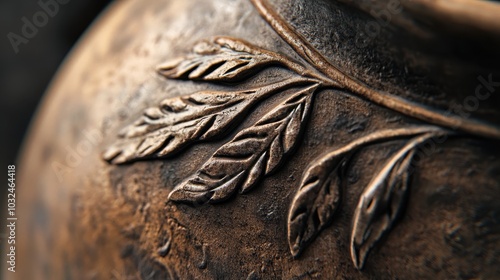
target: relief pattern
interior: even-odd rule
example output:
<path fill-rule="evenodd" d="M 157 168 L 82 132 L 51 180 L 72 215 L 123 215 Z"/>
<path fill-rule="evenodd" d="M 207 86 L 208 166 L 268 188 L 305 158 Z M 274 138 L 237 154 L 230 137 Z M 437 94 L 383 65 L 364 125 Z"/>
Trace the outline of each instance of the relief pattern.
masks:
<path fill-rule="evenodd" d="M 343 73 L 328 61 L 278 15 L 272 9 L 264 0 L 251 0 L 261 15 L 284 41 L 290 45 L 305 63 L 299 62 L 287 56 L 258 47 L 238 38 L 216 37 L 199 43 L 194 47 L 192 55 L 158 66 L 158 73 L 167 79 L 195 80 L 210 83 L 235 84 L 258 74 L 267 67 L 276 66 L 288 69 L 294 76 L 267 85 L 232 91 L 203 91 L 164 100 L 158 106 L 146 109 L 139 119 L 123 129 L 115 143 L 105 151 L 103 158 L 113 164 L 124 164 L 139 160 L 170 157 L 196 143 L 221 138 L 234 131 L 245 117 L 263 101 L 274 95 L 284 95 L 283 101 L 248 127 L 243 129 L 219 148 L 197 172 L 175 187 L 169 196 L 170 200 L 194 205 L 223 202 L 237 193 L 248 192 L 266 176 L 272 175 L 300 144 L 301 135 L 306 127 L 316 93 L 326 89 L 340 90 L 409 117 L 417 119 L 424 124 L 376 131 L 331 150 L 312 162 L 303 174 L 298 190 L 292 200 L 288 216 L 288 241 L 292 255 L 297 258 L 324 228 L 330 225 L 341 202 L 342 192 L 351 157 L 367 146 L 397 140 L 404 143 L 382 166 L 362 192 L 353 216 L 350 246 L 352 260 L 357 269 L 362 269 L 371 249 L 388 234 L 404 209 L 409 193 L 409 184 L 414 159 L 420 145 L 439 137 L 459 137 L 476 136 L 496 141 L 500 140 L 500 127 L 473 120 L 461 118 L 408 101 L 389 93 L 378 91 Z"/>

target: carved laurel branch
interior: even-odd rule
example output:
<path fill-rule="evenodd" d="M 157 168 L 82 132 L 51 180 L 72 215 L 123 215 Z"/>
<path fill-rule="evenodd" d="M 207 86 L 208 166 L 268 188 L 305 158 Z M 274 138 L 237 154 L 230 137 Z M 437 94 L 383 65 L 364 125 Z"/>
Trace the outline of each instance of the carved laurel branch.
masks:
<path fill-rule="evenodd" d="M 315 84 L 298 92 L 264 116 L 252 126 L 241 131 L 230 141 L 217 150 L 213 156 L 190 178 L 172 191 L 169 198 L 175 201 L 203 203 L 208 202 L 219 202 L 227 199 L 241 186 L 240 192 L 245 192 L 251 189 L 262 177 L 274 171 L 295 146 L 299 135 L 303 131 L 305 120 L 309 113 L 312 100 L 312 94 L 319 86 Z"/>
<path fill-rule="evenodd" d="M 159 106 L 147 109 L 138 120 L 123 129 L 119 135 L 120 139 L 108 148 L 102 157 L 113 164 L 122 164 L 143 159 L 169 157 L 196 142 L 210 140 L 225 135 L 234 129 L 244 116 L 261 101 L 275 94 L 285 94 L 290 96 L 273 110 L 261 117 L 257 122 L 236 134 L 233 139 L 221 146 L 197 172 L 180 185 L 176 186 L 169 196 L 169 200 L 194 204 L 215 203 L 228 199 L 238 190 L 245 192 L 251 189 L 262 177 L 272 173 L 292 153 L 303 130 L 310 111 L 314 93 L 325 87 L 334 87 L 335 83 L 327 79 L 312 68 L 307 68 L 289 58 L 274 52 L 267 51 L 241 40 L 225 37 L 218 37 L 201 42 L 194 47 L 193 55 L 167 63 L 159 67 L 157 72 L 169 79 L 189 79 L 213 82 L 235 82 L 256 74 L 265 66 L 276 65 L 286 68 L 294 72 L 296 76 L 272 84 L 238 91 L 204 91 L 164 100 Z"/>
<path fill-rule="evenodd" d="M 388 141 L 396 137 L 414 137 L 389 160 L 381 171 L 373 179 L 362 194 L 355 213 L 353 230 L 351 234 L 351 255 L 354 264 L 358 269 L 362 269 L 369 251 L 390 230 L 402 208 L 408 191 L 409 169 L 417 146 L 428 139 L 441 134 L 455 134 L 450 129 L 463 133 L 492 139 L 500 140 L 500 127 L 480 121 L 461 118 L 405 100 L 394 95 L 376 90 L 353 77 L 345 74 L 333 65 L 293 28 L 275 12 L 266 0 L 250 0 L 262 17 L 274 30 L 277 34 L 293 48 L 298 55 L 329 80 L 336 82 L 335 86 L 373 103 L 436 126 L 432 127 L 408 128 L 390 131 L 379 131 L 354 141 L 344 147 L 327 154 L 315 162 L 304 174 L 300 188 L 293 200 L 288 219 L 288 239 L 291 252 L 296 258 L 302 251 L 316 236 L 323 229 L 330 223 L 340 201 L 343 167 L 350 155 L 369 143 L 381 141 Z"/>
<path fill-rule="evenodd" d="M 185 96 L 166 99 L 159 106 L 147 109 L 137 121 L 123 129 L 119 135 L 121 139 L 106 150 L 103 157 L 108 161 L 115 164 L 120 164 L 142 159 L 167 157 L 173 155 L 190 145 L 198 141 L 209 140 L 226 135 L 256 104 L 274 94 L 281 93 L 290 88 L 316 84 L 315 89 L 329 83 L 319 74 L 306 68 L 286 57 L 276 53 L 264 50 L 241 40 L 224 37 L 217 37 L 210 41 L 202 41 L 194 47 L 194 55 L 159 66 L 158 72 L 165 77 L 173 79 L 189 79 L 216 82 L 235 82 L 256 73 L 267 65 L 275 64 L 289 69 L 298 74 L 296 77 L 269 85 L 240 91 L 202 91 Z"/>
<path fill-rule="evenodd" d="M 358 139 L 340 148 L 327 153 L 315 161 L 304 173 L 300 187 L 292 202 L 288 219 L 288 239 L 291 252 L 296 258 L 311 243 L 318 234 L 332 222 L 334 214 L 340 205 L 342 186 L 344 182 L 344 173 L 352 155 L 367 146 L 382 142 L 411 137 L 403 147 L 389 159 L 379 173 L 375 175 L 371 181 L 362 193 L 357 206 L 353 221 L 354 226 L 351 235 L 351 255 L 355 266 L 361 270 L 371 248 L 378 243 L 381 238 L 387 234 L 397 218 L 403 207 L 408 191 L 409 174 L 412 160 L 418 146 L 432 137 L 452 133 L 439 127 L 427 126 L 387 130 L 378 131 Z"/>
<path fill-rule="evenodd" d="M 433 125 L 378 131 L 363 137 L 324 155 L 313 163 L 304 173 L 299 190 L 293 199 L 288 218 L 288 239 L 291 252 L 296 258 L 332 220 L 341 200 L 341 193 L 344 180 L 343 174 L 348 167 L 350 157 L 368 145 L 405 138 L 405 145 L 388 160 L 385 165 L 362 192 L 354 216 L 351 238 L 351 254 L 354 265 L 361 270 L 369 252 L 390 230 L 404 206 L 404 202 L 408 194 L 409 172 L 415 152 L 419 145 L 431 138 L 439 135 L 452 133 L 449 129 L 493 139 L 500 139 L 500 128 L 489 124 L 460 118 L 410 102 L 393 95 L 375 90 L 352 77 L 344 74 L 326 59 L 292 28 L 263 0 L 251 0 L 264 19 L 295 51 L 307 64 L 302 64 L 286 56 L 260 48 L 242 40 L 221 36 L 195 45 L 192 55 L 164 64 L 158 68 L 158 73 L 166 78 L 192 80 L 215 83 L 229 83 L 240 82 L 272 65 L 285 68 L 295 73 L 294 77 L 271 84 L 238 91 L 204 91 L 164 100 L 155 107 L 147 109 L 139 119 L 122 130 L 117 141 L 105 151 L 103 158 L 112 164 L 122 164 L 144 159 L 169 157 L 198 142 L 222 137 L 235 129 L 242 119 L 263 100 L 275 94 L 287 95 L 284 101 L 249 127 L 240 131 L 229 141 L 221 146 L 197 172 L 173 189 L 169 197 L 173 201 L 197 204 L 222 202 L 237 192 L 247 192 L 265 176 L 271 174 L 293 151 L 306 124 L 315 93 L 326 88 L 340 89 L 374 103 Z"/>
<path fill-rule="evenodd" d="M 439 133 L 432 132 L 423 134 L 412 139 L 386 162 L 385 166 L 381 170 L 371 181 L 362 193 L 355 211 L 353 222 L 354 223 L 351 235 L 351 252 L 352 260 L 357 268 L 361 269 L 364 265 L 367 256 L 372 247 L 379 242 L 382 237 L 387 234 L 403 209 L 405 200 L 408 196 L 410 175 L 413 157 L 416 153 L 416 149 L 419 145 L 433 137 L 437 136 Z"/>

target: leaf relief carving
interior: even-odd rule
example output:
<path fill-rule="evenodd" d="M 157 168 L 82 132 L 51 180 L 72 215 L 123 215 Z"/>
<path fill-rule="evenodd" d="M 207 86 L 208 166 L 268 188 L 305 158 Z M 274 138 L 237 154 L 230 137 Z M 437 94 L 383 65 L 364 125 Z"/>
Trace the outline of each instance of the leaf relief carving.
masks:
<path fill-rule="evenodd" d="M 124 128 L 119 135 L 121 139 L 106 150 L 103 157 L 108 161 L 115 164 L 120 164 L 144 158 L 160 158 L 174 154 L 195 141 L 207 140 L 222 135 L 228 131 L 240 120 L 244 117 L 250 108 L 263 99 L 273 94 L 284 90 L 292 86 L 304 84 L 308 80 L 295 78 L 254 89 L 231 92 L 205 91 L 185 96 L 170 98 L 163 101 L 159 106 L 146 109 L 141 117 L 134 123 Z"/>
<path fill-rule="evenodd" d="M 220 147 L 204 165 L 190 178 L 176 187 L 170 194 L 169 198 L 174 201 L 201 204 L 208 202 L 214 203 L 226 200 L 239 189 L 242 193 L 250 190 L 262 177 L 274 171 L 283 160 L 292 150 L 304 127 L 311 106 L 312 96 L 319 85 L 315 84 L 299 91 L 265 115 L 253 125 L 241 131 L 229 142 Z"/>
<path fill-rule="evenodd" d="M 209 81 L 222 81 L 227 82 L 238 81 L 246 77 L 255 73 L 263 67 L 272 64 L 287 64 L 287 59 L 276 53 L 262 49 L 242 40 L 226 37 L 216 37 L 216 38 L 198 43 L 193 49 L 194 55 L 178 60 L 176 60 L 166 63 L 158 68 L 158 72 L 165 77 L 173 79 L 183 79 Z"/>
<path fill-rule="evenodd" d="M 225 37 L 217 37 L 201 42 L 195 46 L 192 55 L 166 63 L 158 68 L 157 72 L 165 78 L 230 83 L 239 82 L 270 65 L 277 65 L 292 71 L 294 78 L 246 90 L 224 91 L 203 91 L 185 96 L 166 99 L 157 106 L 147 109 L 137 121 L 123 129 L 118 140 L 107 149 L 102 157 L 110 163 L 120 164 L 142 159 L 168 157 L 198 141 L 204 141 L 223 136 L 232 130 L 260 101 L 284 90 L 301 86 L 299 90 L 254 124 L 236 134 L 234 138 L 219 148 L 198 171 L 174 189 L 168 197 L 173 201 L 197 204 L 222 202 L 238 191 L 243 193 L 250 190 L 265 176 L 276 170 L 297 144 L 310 112 L 314 93 L 323 89 L 336 89 L 425 123 L 419 126 L 375 131 L 323 156 L 306 170 L 297 193 L 293 199 L 288 216 L 288 241 L 291 252 L 295 258 L 310 244 L 319 233 L 331 223 L 341 201 L 342 173 L 348 166 L 348 160 L 352 154 L 367 145 L 399 139 L 406 139 L 406 145 L 390 158 L 382 169 L 371 181 L 362 193 L 355 211 L 351 239 L 351 256 L 356 268 L 362 269 L 370 250 L 389 232 L 403 209 L 409 190 L 410 167 L 418 145 L 437 135 L 455 135 L 449 129 L 498 141 L 500 137 L 500 128 L 492 124 L 449 114 L 371 87 L 356 78 L 342 72 L 309 43 L 264 0 L 250 0 L 264 19 L 301 59 L 299 63 L 286 56 L 260 48 L 240 39 Z"/>
<path fill-rule="evenodd" d="M 430 126 L 420 126 L 397 129 L 390 129 L 378 131 L 359 138 L 346 145 L 329 152 L 314 160 L 312 164 L 307 168 L 302 178 L 299 189 L 295 195 L 291 205 L 288 217 L 288 240 L 291 253 L 294 257 L 298 257 L 301 253 L 316 237 L 322 230 L 329 226 L 338 207 L 341 201 L 342 186 L 344 175 L 344 171 L 348 168 L 351 155 L 360 150 L 365 146 L 412 136 L 416 136 L 425 134 L 442 132 L 441 128 Z"/>
<path fill-rule="evenodd" d="M 306 171 L 301 182 L 300 187 L 292 202 L 288 218 L 288 239 L 290 250 L 293 256 L 297 257 L 308 244 L 313 241 L 318 233 L 330 224 L 332 218 L 340 203 L 340 197 L 342 177 L 340 173 L 342 172 L 342 165 L 346 159 L 348 151 L 340 150 L 322 157 L 314 162 Z"/>
<path fill-rule="evenodd" d="M 370 251 L 390 230 L 397 219 L 404 206 L 409 190 L 409 180 L 410 174 L 409 170 L 414 156 L 416 147 L 435 135 L 431 133 L 428 133 L 415 138 L 409 142 L 394 155 L 390 158 L 386 164 L 382 169 L 372 180 L 364 190 L 360 197 L 353 219 L 353 227 L 351 235 L 351 256 L 353 262 L 357 269 L 362 269 L 366 259 Z"/>

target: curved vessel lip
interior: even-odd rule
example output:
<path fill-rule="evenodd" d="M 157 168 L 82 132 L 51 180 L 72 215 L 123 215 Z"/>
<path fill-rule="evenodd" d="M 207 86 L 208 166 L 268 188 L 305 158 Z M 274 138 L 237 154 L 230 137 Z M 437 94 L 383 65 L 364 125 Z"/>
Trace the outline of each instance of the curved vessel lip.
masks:
<path fill-rule="evenodd" d="M 252 4 L 256 7 L 263 19 L 273 28 L 276 33 L 294 49 L 296 53 L 311 64 L 316 69 L 334 82 L 339 84 L 341 88 L 345 89 L 360 97 L 368 100 L 373 103 L 395 111 L 409 117 L 451 129 L 482 137 L 489 138 L 496 140 L 500 140 L 500 127 L 484 121 L 460 117 L 456 115 L 440 110 L 431 109 L 426 106 L 401 98 L 391 93 L 387 93 L 373 88 L 356 77 L 346 74 L 333 64 L 305 39 L 300 33 L 293 29 L 287 21 L 279 15 L 273 7 L 265 0 L 251 0 Z"/>
<path fill-rule="evenodd" d="M 398 11 L 404 13 L 421 22 L 429 22 L 436 23 L 448 30 L 453 30 L 461 32 L 470 32 L 472 31 L 489 34 L 500 34 L 500 20 L 497 19 L 500 12 L 500 4 L 491 1 L 459 0 L 421 0 L 383 1 L 370 1 L 369 5 L 364 1 L 338 0 L 340 2 L 369 14 L 374 11 L 395 8 L 390 6 L 397 6 L 402 9 Z M 409 27 L 415 23 L 403 23 L 406 19 L 400 18 L 399 20 L 395 20 L 394 24 L 405 25 L 409 29 L 418 32 L 416 29 Z M 375 4 L 376 8 L 372 8 Z M 376 14 L 371 15 L 376 17 Z"/>
<path fill-rule="evenodd" d="M 403 1 L 404 8 L 418 16 L 427 18 L 435 21 L 442 22 L 449 26 L 452 26 L 456 29 L 466 28 L 470 30 L 477 30 L 489 33 L 500 33 L 500 20 L 498 20 L 498 16 L 500 13 L 500 4 L 487 1 L 457 0 L 439 0 L 435 1 L 427 0 L 415 0 L 413 1 Z M 442 18 L 446 18 L 446 22 L 443 22 Z"/>

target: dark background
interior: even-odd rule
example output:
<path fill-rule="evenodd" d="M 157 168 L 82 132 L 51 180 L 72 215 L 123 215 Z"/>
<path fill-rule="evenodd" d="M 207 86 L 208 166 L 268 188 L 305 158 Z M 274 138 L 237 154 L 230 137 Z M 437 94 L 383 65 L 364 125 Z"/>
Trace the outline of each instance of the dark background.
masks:
<path fill-rule="evenodd" d="M 19 45 L 19 50 L 16 54 L 8 37 L 9 32 L 22 35 L 23 19 L 25 16 L 31 22 L 35 13 L 43 10 L 39 4 L 39 0 L 0 0 L 0 134 L 0 171 L 0 177 L 2 181 L 0 185 L 0 215 L 2 228 L 0 232 L 0 248 L 3 248 L 6 232 L 4 223 L 7 210 L 7 192 L 8 186 L 7 175 L 8 165 L 17 164 L 17 157 L 30 122 L 43 95 L 50 82 L 63 60 L 77 41 L 93 21 L 111 1 L 107 0 L 68 0 L 67 4 L 59 5 L 59 11 L 52 16 L 48 16 L 47 23 L 38 29 L 37 33 L 25 44 Z M 0 267 L 4 273 L 6 264 L 2 263 Z M 41 0 L 41 2 L 51 2 L 56 0 Z"/>
<path fill-rule="evenodd" d="M 50 2 L 57 3 L 56 0 L 0 0 L 0 60 L 1 64 L 0 77 L 0 128 L 1 134 L 0 141 L 1 155 L 0 164 L 3 178 L 7 172 L 7 165 L 14 164 L 18 155 L 21 144 L 31 119 L 43 94 L 64 58 L 83 33 L 100 13 L 112 1 L 106 0 L 66 0 L 66 4 L 58 4 L 59 10 L 48 17 L 47 23 L 41 26 L 33 37 L 25 44 L 20 44 L 17 55 L 8 37 L 9 32 L 22 36 L 23 16 L 33 23 L 33 16 L 40 11 L 44 11 L 39 2 L 46 3 Z"/>

